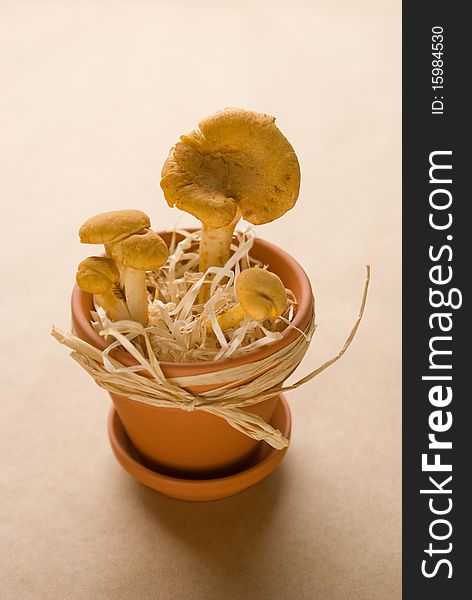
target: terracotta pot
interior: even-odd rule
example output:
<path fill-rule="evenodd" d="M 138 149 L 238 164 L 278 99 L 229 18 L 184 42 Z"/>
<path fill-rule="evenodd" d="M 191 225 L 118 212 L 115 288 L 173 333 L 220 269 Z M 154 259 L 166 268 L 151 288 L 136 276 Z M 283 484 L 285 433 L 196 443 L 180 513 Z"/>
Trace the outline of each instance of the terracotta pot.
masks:
<path fill-rule="evenodd" d="M 131 441 L 146 463 L 164 473 L 195 477 L 204 477 L 235 472 L 243 466 L 263 442 L 258 442 L 237 431 L 220 418 L 202 411 L 186 412 L 179 409 L 159 408 L 137 402 L 121 396 L 110 394 L 120 419 Z M 195 375 L 245 364 L 267 357 L 293 341 L 299 334 L 294 327 L 304 329 L 308 324 L 313 307 L 313 297 L 309 279 L 300 265 L 288 254 L 270 242 L 256 239 L 250 255 L 268 265 L 294 293 L 299 305 L 292 325 L 285 329 L 280 339 L 244 356 L 217 361 L 197 363 L 160 363 L 165 377 L 178 377 Z M 72 295 L 72 323 L 76 335 L 98 348 L 104 349 L 107 343 L 92 328 L 90 322 L 90 311 L 92 307 L 92 296 L 75 286 Z M 246 409 L 270 422 L 277 400 L 275 396 Z M 116 351 L 111 355 L 124 364 L 131 365 L 137 364 L 130 355 L 123 351 Z M 211 388 L 211 386 L 187 389 L 194 393 Z M 168 244 L 172 233 L 160 232 Z"/>

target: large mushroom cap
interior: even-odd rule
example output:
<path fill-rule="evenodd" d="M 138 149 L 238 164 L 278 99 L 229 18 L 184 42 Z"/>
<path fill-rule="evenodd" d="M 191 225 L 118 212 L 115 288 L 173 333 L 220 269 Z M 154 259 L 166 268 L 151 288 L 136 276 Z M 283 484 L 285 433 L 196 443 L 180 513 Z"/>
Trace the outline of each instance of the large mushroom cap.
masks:
<path fill-rule="evenodd" d="M 172 149 L 162 169 L 161 186 L 168 204 L 174 206 L 192 214 L 208 226 L 218 228 L 229 224 L 234 218 L 239 204 L 243 218 L 255 224 L 262 224 L 275 220 L 295 205 L 300 188 L 300 168 L 294 149 L 275 124 L 275 117 L 239 108 L 226 108 L 204 119 L 199 124 L 199 128 L 184 136 Z"/>
<path fill-rule="evenodd" d="M 284 285 L 278 276 L 266 270 L 259 268 L 251 268 L 241 272 L 236 281 L 235 285 L 237 297 L 240 304 L 244 311 L 253 319 L 261 321 L 267 318 L 273 320 L 282 315 L 287 306 L 287 296 Z"/>
<path fill-rule="evenodd" d="M 132 235 L 114 245 L 112 250 L 113 256 L 118 262 L 127 267 L 142 271 L 159 269 L 166 261 L 169 254 L 168 246 L 159 235 L 153 231 L 149 229 L 140 234 Z"/>
<path fill-rule="evenodd" d="M 84 222 L 79 231 L 79 235 L 81 243 L 94 244 L 106 244 L 114 242 L 150 227 L 150 219 L 144 212 L 133 209 L 125 209 L 102 213 L 94 216 Z"/>
<path fill-rule="evenodd" d="M 76 281 L 80 288 L 89 293 L 94 294 L 105 294 L 119 279 L 119 272 L 113 260 L 109 258 L 101 257 L 88 257 L 79 264 L 76 276 Z"/>

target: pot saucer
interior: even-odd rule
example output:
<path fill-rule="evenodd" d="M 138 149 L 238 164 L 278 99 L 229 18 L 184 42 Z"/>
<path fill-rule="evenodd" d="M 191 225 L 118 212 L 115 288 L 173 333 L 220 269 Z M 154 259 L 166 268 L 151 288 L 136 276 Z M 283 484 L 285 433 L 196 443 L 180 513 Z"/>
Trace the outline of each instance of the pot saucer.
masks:
<path fill-rule="evenodd" d="M 163 494 L 177 499 L 193 501 L 201 501 L 221 499 L 235 494 L 259 482 L 269 475 L 283 458 L 287 449 L 277 450 L 261 441 L 259 450 L 245 469 L 231 475 L 208 479 L 188 479 L 168 476 L 151 469 L 145 465 L 129 439 L 114 407 L 109 411 L 108 424 L 108 433 L 113 453 L 123 468 L 135 479 L 144 485 Z M 291 424 L 291 413 L 284 396 L 280 394 L 271 423 L 275 428 L 279 429 L 286 438 L 290 440 Z"/>

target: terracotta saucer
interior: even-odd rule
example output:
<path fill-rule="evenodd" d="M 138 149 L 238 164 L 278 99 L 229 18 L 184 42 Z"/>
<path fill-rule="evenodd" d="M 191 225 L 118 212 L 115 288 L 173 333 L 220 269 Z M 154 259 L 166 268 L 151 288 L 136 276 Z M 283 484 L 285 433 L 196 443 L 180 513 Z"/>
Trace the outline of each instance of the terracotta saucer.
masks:
<path fill-rule="evenodd" d="M 146 486 L 168 496 L 182 500 L 197 501 L 203 501 L 221 499 L 235 494 L 259 482 L 269 475 L 283 458 L 287 449 L 279 450 L 274 449 L 261 441 L 259 450 L 245 469 L 231 475 L 208 479 L 186 479 L 165 475 L 151 469 L 144 464 L 130 441 L 113 406 L 109 412 L 108 423 L 108 433 L 113 452 L 121 466 L 135 479 Z M 273 416 L 271 424 L 282 432 L 284 436 L 290 439 L 291 427 L 291 415 L 289 407 L 283 395 L 280 395 Z"/>

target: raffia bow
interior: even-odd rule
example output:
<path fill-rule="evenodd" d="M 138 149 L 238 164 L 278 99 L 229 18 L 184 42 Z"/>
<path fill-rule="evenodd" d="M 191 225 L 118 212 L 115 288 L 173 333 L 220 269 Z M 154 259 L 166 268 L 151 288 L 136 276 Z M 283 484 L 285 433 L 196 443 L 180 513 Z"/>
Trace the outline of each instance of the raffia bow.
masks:
<path fill-rule="evenodd" d="M 294 384 L 283 387 L 283 382 L 298 365 L 307 351 L 316 327 L 313 314 L 306 331 L 300 333 L 295 340 L 272 355 L 261 360 L 222 370 L 187 377 L 166 378 L 154 353 L 146 329 L 134 321 L 119 321 L 99 333 L 114 338 L 115 342 L 102 351 L 74 335 L 53 327 L 51 333 L 56 340 L 73 350 L 71 355 L 91 376 L 99 386 L 110 392 L 153 406 L 167 408 L 179 408 L 188 412 L 202 410 L 224 419 L 231 427 L 256 440 L 263 440 L 276 449 L 282 449 L 288 446 L 288 441 L 280 432 L 258 416 L 243 409 L 282 393 L 295 389 L 314 378 L 342 357 L 352 342 L 363 317 L 370 280 L 370 267 L 367 265 L 367 274 L 359 313 L 355 323 L 342 348 L 336 356 L 327 361 Z M 110 355 L 111 351 L 120 346 L 131 354 L 139 364 L 127 368 Z M 138 335 L 143 336 L 148 357 L 143 356 L 130 341 Z M 184 388 L 212 385 L 216 388 L 197 394 L 192 394 Z M 138 371 L 146 371 L 150 376 L 141 375 Z M 234 382 L 250 380 L 240 385 Z"/>

